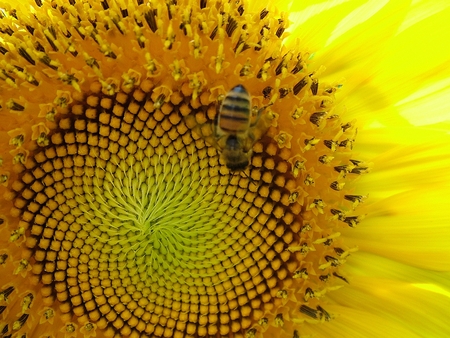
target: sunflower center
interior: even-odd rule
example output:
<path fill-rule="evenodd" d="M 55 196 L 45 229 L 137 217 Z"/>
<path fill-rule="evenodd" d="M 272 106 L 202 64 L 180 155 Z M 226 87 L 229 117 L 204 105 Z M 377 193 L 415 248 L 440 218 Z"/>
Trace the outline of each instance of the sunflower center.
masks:
<path fill-rule="evenodd" d="M 150 96 L 142 95 L 142 101 L 113 102 L 107 107 L 91 102 L 105 102 L 107 98 L 103 93 L 92 93 L 86 101 L 75 102 L 68 114 L 59 120 L 59 128 L 50 135 L 51 145 L 34 156 L 35 164 L 24 173 L 22 179 L 27 186 L 22 192 L 22 197 L 33 200 L 24 215 L 33 225 L 27 245 L 35 251 L 34 272 L 39 274 L 44 284 L 53 285 L 63 309 L 97 322 L 97 326 L 119 329 L 122 334 L 130 334 L 135 331 L 160 336 L 168 332 L 210 334 L 236 332 L 249 327 L 254 319 L 262 316 L 261 304 L 271 301 L 273 289 L 278 290 L 275 269 L 283 280 L 288 272 L 280 264 L 291 256 L 276 237 L 286 235 L 279 226 L 276 235 L 266 231 L 259 234 L 265 223 L 274 230 L 277 222 L 272 218 L 273 203 L 266 198 L 267 184 L 258 183 L 240 175 L 222 175 L 218 152 L 186 127 L 179 114 L 179 107 L 175 106 L 164 116 L 161 109 L 155 107 Z M 117 111 L 128 111 L 137 105 L 141 107 L 131 116 L 122 116 L 120 124 L 115 122 Z M 154 130 L 163 129 L 165 120 L 177 121 L 158 136 L 146 128 L 153 123 Z M 109 137 L 101 136 L 104 128 L 109 128 Z"/>
<path fill-rule="evenodd" d="M 5 21 L 4 47 L 5 107 L 22 127 L 8 131 L 10 152 L 4 157 L 9 169 L 0 173 L 0 185 L 7 187 L 11 217 L 21 220 L 11 234 L 11 243 L 26 239 L 27 251 L 8 260 L 15 262 L 14 275 L 32 270 L 41 288 L 42 303 L 48 307 L 59 304 L 59 311 L 44 306 L 41 319 L 16 310 L 22 323 L 59 317 L 66 333 L 78 330 L 72 319 L 83 325 L 79 333 L 100 329 L 108 336 L 200 337 L 221 336 L 253 338 L 259 334 L 298 337 L 298 328 L 305 322 L 322 323 L 333 318 L 319 299 L 348 281 L 339 270 L 352 250 L 339 241 L 339 228 L 356 225 L 361 217 L 353 212 L 363 196 L 350 194 L 349 177 L 367 171 L 367 165 L 352 158 L 351 149 L 357 131 L 353 123 L 343 123 L 337 114 L 334 95 L 341 84 L 318 83 L 321 70 L 308 71 L 309 53 L 285 48 L 282 37 L 287 24 L 285 15 L 263 9 L 260 13 L 247 13 L 244 2 L 206 1 L 193 2 L 93 1 L 57 1 L 36 1 L 29 16 L 8 7 L 2 17 Z M 213 131 L 220 110 L 219 99 L 238 83 L 249 90 L 248 108 L 259 112 L 263 106 L 264 129 L 256 122 L 250 140 L 247 127 L 230 127 L 234 142 L 247 136 L 249 164 L 242 173 L 231 173 Z M 2 297 L 14 297 L 14 286 L 6 285 Z M 252 112 L 241 109 L 241 121 Z"/>

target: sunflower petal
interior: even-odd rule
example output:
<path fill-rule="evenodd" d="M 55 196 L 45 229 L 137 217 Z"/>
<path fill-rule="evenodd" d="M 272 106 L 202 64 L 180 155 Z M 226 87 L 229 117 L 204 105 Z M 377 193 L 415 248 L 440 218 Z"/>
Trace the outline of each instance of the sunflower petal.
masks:
<path fill-rule="evenodd" d="M 349 320 L 354 322 L 349 326 L 354 328 L 360 326 L 353 337 L 422 337 L 433 338 L 446 337 L 450 335 L 450 328 L 447 324 L 446 316 L 450 303 L 450 298 L 438 293 L 423 289 L 411 283 L 397 282 L 387 279 L 369 277 L 354 277 L 347 291 L 341 293 L 338 291 L 330 297 L 345 308 L 340 309 L 343 319 L 337 318 L 338 322 Z M 382 326 L 377 324 L 388 318 L 390 319 Z M 341 337 L 350 337 L 347 329 Z M 434 311 L 429 311 L 431 306 Z"/>
<path fill-rule="evenodd" d="M 431 186 L 426 189 L 409 191 L 392 196 L 371 205 L 367 208 L 368 214 L 363 226 L 356 231 L 352 232 L 344 231 L 347 244 L 357 246 L 362 250 L 409 264 L 413 266 L 442 271 L 450 271 L 450 249 L 448 244 L 450 240 L 450 218 L 448 212 L 448 189 L 442 189 L 437 186 Z"/>
<path fill-rule="evenodd" d="M 450 182 L 450 150 L 448 146 L 450 142 L 450 134 L 433 129 L 419 128 L 408 127 L 410 128 L 381 128 L 363 131 L 358 138 L 357 150 L 364 149 L 365 154 L 372 153 L 371 160 L 374 164 L 371 174 L 364 177 L 358 182 L 358 189 L 365 191 L 370 191 L 370 200 L 377 200 L 397 193 L 415 188 L 426 189 L 432 185 L 441 185 Z"/>

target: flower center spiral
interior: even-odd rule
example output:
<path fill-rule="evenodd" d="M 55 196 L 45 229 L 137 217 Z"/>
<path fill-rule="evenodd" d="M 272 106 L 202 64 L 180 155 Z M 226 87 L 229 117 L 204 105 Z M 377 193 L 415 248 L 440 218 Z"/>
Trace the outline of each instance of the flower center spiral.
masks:
<path fill-rule="evenodd" d="M 280 187 L 273 186 L 271 174 L 267 171 L 268 183 L 253 181 L 244 175 L 220 174 L 224 167 L 219 164 L 219 152 L 187 128 L 175 105 L 166 117 L 140 89 L 136 89 L 134 96 L 142 99 L 106 107 L 104 102 L 112 102 L 101 93 L 93 93 L 86 100 L 92 104 L 83 113 L 79 111 L 87 102 L 75 102 L 72 111 L 59 121 L 59 128 L 49 135 L 51 145 L 34 156 L 36 162 L 23 175 L 22 179 L 29 188 L 22 190 L 22 196 L 37 202 L 33 216 L 25 212 L 24 218 L 32 217 L 31 236 L 26 245 L 36 250 L 33 271 L 40 274 L 43 282 L 55 288 L 57 300 L 68 305 L 61 307 L 80 316 L 86 315 L 100 327 L 114 326 L 124 335 L 140 332 L 162 336 L 189 334 L 210 335 L 238 332 L 251 326 L 254 320 L 263 318 L 263 305 L 284 292 L 277 284 L 288 276 L 288 269 L 282 265 L 291 258 L 283 239 L 289 241 L 295 236 L 276 217 L 293 222 L 294 216 L 287 208 L 291 202 L 285 199 L 274 211 L 275 202 L 265 196 L 270 192 L 281 195 Z M 128 111 L 139 105 L 138 113 L 121 121 L 117 134 L 109 130 L 109 136 L 101 137 L 101 130 L 111 128 L 117 111 Z M 162 130 L 166 121 L 172 121 L 170 127 L 157 136 L 155 130 Z M 293 260 L 289 269 L 294 270 L 297 265 Z M 262 171 L 254 168 L 249 172 Z"/>

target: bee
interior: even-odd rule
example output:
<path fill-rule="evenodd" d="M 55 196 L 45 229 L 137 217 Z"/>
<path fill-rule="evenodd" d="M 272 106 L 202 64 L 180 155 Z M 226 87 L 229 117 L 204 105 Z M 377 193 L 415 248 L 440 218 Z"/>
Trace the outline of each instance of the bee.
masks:
<path fill-rule="evenodd" d="M 259 109 L 256 107 L 252 108 L 250 93 L 240 84 L 231 89 L 222 100 L 217 113 L 213 130 L 214 138 L 218 148 L 221 152 L 221 156 L 229 170 L 235 172 L 244 171 L 249 164 L 252 154 L 252 148 L 256 140 L 255 131 L 261 131 L 259 124 L 261 115 L 266 107 Z"/>

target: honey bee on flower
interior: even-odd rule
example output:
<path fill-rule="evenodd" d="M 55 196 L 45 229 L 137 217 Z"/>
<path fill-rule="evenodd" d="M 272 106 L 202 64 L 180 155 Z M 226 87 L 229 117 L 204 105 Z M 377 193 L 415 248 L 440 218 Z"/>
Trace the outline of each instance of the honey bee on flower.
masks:
<path fill-rule="evenodd" d="M 213 132 L 215 142 L 214 146 L 219 150 L 227 168 L 231 171 L 243 171 L 249 165 L 252 154 L 252 148 L 257 139 L 255 132 L 257 130 L 264 132 L 266 131 L 263 120 L 262 114 L 266 107 L 259 108 L 257 107 L 251 107 L 251 96 L 243 85 L 239 84 L 234 87 L 220 100 L 220 104 L 217 108 L 216 118 L 214 123 Z"/>

